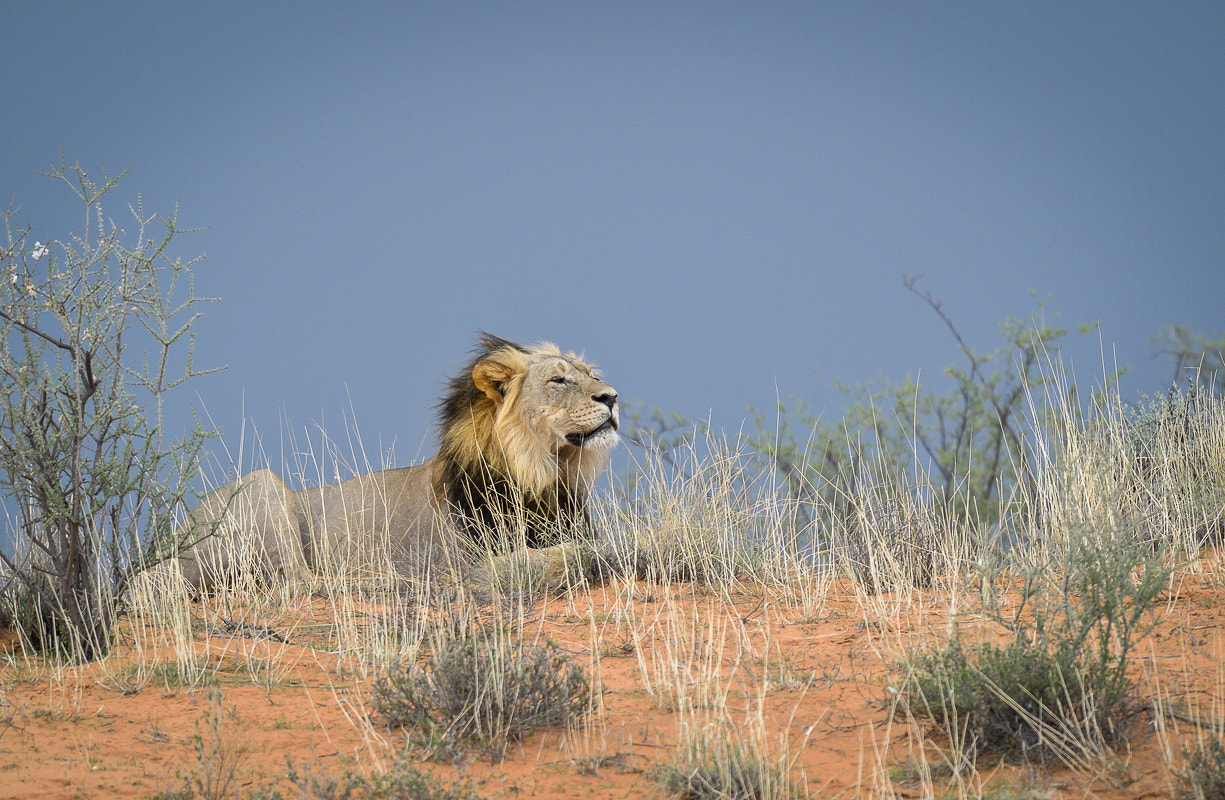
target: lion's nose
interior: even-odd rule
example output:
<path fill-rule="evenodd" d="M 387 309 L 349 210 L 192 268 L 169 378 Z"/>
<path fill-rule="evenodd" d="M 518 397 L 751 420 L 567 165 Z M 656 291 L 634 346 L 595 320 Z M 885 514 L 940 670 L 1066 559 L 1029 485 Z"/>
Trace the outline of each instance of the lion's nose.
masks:
<path fill-rule="evenodd" d="M 595 395 L 594 395 L 592 399 L 607 406 L 611 411 L 616 404 L 618 396 L 615 391 L 610 391 Z"/>

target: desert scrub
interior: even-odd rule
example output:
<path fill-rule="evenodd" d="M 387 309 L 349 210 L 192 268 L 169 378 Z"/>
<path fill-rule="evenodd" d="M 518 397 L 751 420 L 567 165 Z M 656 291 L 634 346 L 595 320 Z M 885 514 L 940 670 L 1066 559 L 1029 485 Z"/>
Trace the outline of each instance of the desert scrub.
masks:
<path fill-rule="evenodd" d="M 151 800 L 195 800 L 215 797 L 254 800 L 477 800 L 478 796 L 465 779 L 449 785 L 404 759 L 398 759 L 388 770 L 367 775 L 348 770 L 339 776 L 315 773 L 309 761 L 298 765 L 290 758 L 287 763 L 287 772 L 284 779 L 292 788 L 286 793 L 279 787 L 277 779 L 262 779 L 257 786 L 245 792 L 240 792 L 238 786 L 228 786 L 220 793 L 207 789 L 201 780 L 188 778 L 181 790 L 161 792 L 152 796 Z"/>
<path fill-rule="evenodd" d="M 241 780 L 240 773 L 250 759 L 250 752 L 223 723 L 228 710 L 223 707 L 223 694 L 218 688 L 209 692 L 209 708 L 203 720 L 203 732 L 198 722 L 192 741 L 197 763 L 194 771 L 186 774 L 180 773 L 183 783 L 180 790 L 162 792 L 154 796 L 154 800 L 221 800 L 237 796 Z"/>
<path fill-rule="evenodd" d="M 956 635 L 946 644 L 911 661 L 911 682 L 902 699 L 909 712 L 929 718 L 950 737 L 962 739 L 973 749 L 995 750 L 1007 755 L 1053 757 L 1076 769 L 1084 765 L 1086 757 L 1102 753 L 1107 742 L 1124 739 L 1134 710 L 1133 687 L 1126 673 L 1136 646 L 1152 631 L 1158 599 L 1168 583 L 1169 569 L 1147 544 L 1136 540 L 1129 527 L 1106 532 L 1074 526 L 1065 545 L 1033 544 L 1003 556 L 996 566 L 1008 569 L 1003 576 L 984 566 L 984 614 L 1008 633 L 1004 644 L 984 643 L 968 646 Z M 1017 588 L 1012 595 L 995 595 L 990 589 L 1010 582 Z"/>
<path fill-rule="evenodd" d="M 1225 465 L 1221 458 L 1222 445 L 1225 441 L 1225 406 L 1214 392 L 1190 384 L 1185 390 L 1173 387 L 1165 394 L 1152 398 L 1144 397 L 1137 406 L 1125 410 L 1122 422 L 1124 466 L 1128 475 L 1127 491 L 1130 504 L 1146 512 L 1152 534 L 1182 549 L 1187 557 L 1194 558 L 1203 545 L 1220 543 L 1225 535 Z"/>
<path fill-rule="evenodd" d="M 1181 798 L 1185 800 L 1225 800 L 1225 748 L 1218 737 L 1214 736 L 1191 752 L 1184 750 L 1185 764 L 1181 778 L 1182 789 Z"/>
<path fill-rule="evenodd" d="M 794 576 L 796 563 L 805 559 L 808 549 L 798 504 L 775 495 L 770 477 L 726 439 L 711 434 L 698 441 L 674 444 L 667 450 L 653 449 L 619 489 L 620 506 L 603 512 L 596 525 L 603 533 L 594 550 L 595 572 L 602 577 L 630 575 L 656 583 L 699 583 L 723 589 L 748 581 L 773 586 L 784 585 Z"/>
<path fill-rule="evenodd" d="M 184 382 L 208 372 L 193 367 L 193 324 L 199 316 L 192 264 L 171 255 L 176 237 L 183 233 L 176 216 L 147 215 L 139 201 L 131 208 L 131 237 L 103 213 L 103 198 L 117 186 L 119 177 L 95 182 L 79 167 L 63 162 L 49 174 L 70 189 L 85 212 L 85 228 L 61 240 L 30 243 L 14 221 L 15 205 L 0 213 L 4 229 L 0 252 L 0 490 L 14 525 L 12 550 L 0 549 L 0 576 L 7 616 L 14 619 L 26 646 L 84 662 L 107 655 L 121 604 L 135 574 L 176 548 L 172 533 L 176 510 L 190 497 L 208 432 L 197 425 L 176 442 L 168 433 L 169 393 Z"/>
<path fill-rule="evenodd" d="M 881 497 L 866 492 L 851 505 L 845 531 L 834 536 L 836 545 L 835 554 L 840 555 L 851 575 L 864 590 L 873 594 L 912 587 L 925 588 L 931 585 L 935 576 L 937 554 L 941 545 L 942 533 L 936 510 L 914 497 Z"/>
<path fill-rule="evenodd" d="M 1085 688 L 1069 652 L 1049 652 L 1014 641 L 1003 646 L 984 644 L 969 650 L 956 638 L 945 647 L 919 656 L 914 663 L 914 679 L 906 700 L 912 712 L 931 719 L 939 729 L 956 733 L 976 748 L 1013 756 L 1044 755 L 1045 731 L 1060 724 L 1062 716 L 1082 717 L 1089 709 Z"/>
<path fill-rule="evenodd" d="M 394 666 L 374 684 L 374 707 L 394 727 L 414 728 L 420 735 L 416 743 L 445 754 L 462 752 L 464 745 L 474 745 L 492 758 L 502 758 L 507 744 L 546 726 L 562 726 L 581 718 L 590 709 L 591 687 L 584 670 L 552 643 L 515 643 L 496 632 L 488 636 L 472 636 L 447 643 L 428 663 L 406 667 Z"/>

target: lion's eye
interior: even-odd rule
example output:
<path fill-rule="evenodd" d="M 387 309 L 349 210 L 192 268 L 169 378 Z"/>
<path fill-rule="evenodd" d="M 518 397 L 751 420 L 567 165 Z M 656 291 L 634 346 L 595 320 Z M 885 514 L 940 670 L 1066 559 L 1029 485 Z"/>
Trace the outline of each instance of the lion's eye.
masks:
<path fill-rule="evenodd" d="M 567 385 L 570 381 L 566 377 L 562 376 L 555 376 L 549 379 L 548 383 L 563 386 Z"/>

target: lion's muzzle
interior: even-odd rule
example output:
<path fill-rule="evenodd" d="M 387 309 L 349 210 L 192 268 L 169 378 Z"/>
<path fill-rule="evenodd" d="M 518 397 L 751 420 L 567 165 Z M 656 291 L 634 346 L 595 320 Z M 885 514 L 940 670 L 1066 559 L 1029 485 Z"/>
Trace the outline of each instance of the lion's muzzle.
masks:
<path fill-rule="evenodd" d="M 618 427 L 615 416 L 611 416 L 600 425 L 591 431 L 580 433 L 571 433 L 566 435 L 567 442 L 577 447 L 582 447 L 596 439 L 615 438 Z"/>

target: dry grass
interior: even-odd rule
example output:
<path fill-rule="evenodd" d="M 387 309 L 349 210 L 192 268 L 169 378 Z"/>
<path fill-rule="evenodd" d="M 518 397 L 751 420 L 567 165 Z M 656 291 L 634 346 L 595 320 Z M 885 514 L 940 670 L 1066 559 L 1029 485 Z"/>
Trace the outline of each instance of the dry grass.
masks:
<path fill-rule="evenodd" d="M 285 692 L 306 691 L 313 710 L 292 724 L 323 726 L 322 748 L 342 734 L 317 711 L 326 704 L 343 714 L 353 775 L 378 776 L 392 771 L 405 744 L 479 716 L 473 703 L 434 708 L 430 722 L 406 718 L 407 732 L 389 729 L 375 712 L 373 683 L 396 668 L 427 676 L 467 642 L 494 642 L 501 657 L 479 671 L 508 673 L 533 647 L 556 641 L 593 686 L 582 713 L 545 721 L 546 736 L 497 735 L 509 759 L 563 768 L 582 780 L 650 780 L 653 791 L 697 798 L 784 798 L 842 785 L 844 792 L 879 796 L 1040 797 L 1060 795 L 1068 770 L 1111 791 L 1136 778 L 1130 761 L 1141 737 L 1102 729 L 1102 717 L 1084 709 L 1064 715 L 1055 694 L 1032 725 L 1045 747 L 1026 751 L 989 746 L 956 702 L 968 674 L 950 670 L 929 680 L 920 702 L 905 694 L 925 665 L 915 654 L 954 642 L 1002 644 L 1055 609 L 1047 625 L 1067 619 L 1062 577 L 1073 574 L 1077 536 L 1104 531 L 1144 546 L 1144 557 L 1121 581 L 1136 587 L 1152 569 L 1168 575 L 1152 602 L 1167 644 L 1182 641 L 1180 657 L 1156 656 L 1152 642 L 1137 638 L 1126 655 L 1129 719 L 1154 731 L 1166 792 L 1182 791 L 1184 777 L 1212 767 L 1203 756 L 1225 732 L 1225 643 L 1195 628 L 1195 608 L 1215 609 L 1224 601 L 1221 563 L 1207 557 L 1220 523 L 1225 471 L 1225 407 L 1216 398 L 1199 398 L 1193 428 L 1157 425 L 1137 451 L 1135 422 L 1115 408 L 1086 422 L 1051 400 L 1034 441 L 1033 483 L 1017 489 L 1001 512 L 1002 528 L 982 530 L 931 505 L 922 487 L 867 481 L 849 519 L 817 507 L 803 515 L 722 441 L 689 453 L 681 471 L 648 459 L 633 496 L 620 503 L 602 499 L 593 510 L 603 535 L 589 556 L 604 567 L 602 585 L 573 585 L 555 595 L 493 592 L 446 580 L 403 586 L 382 554 L 329 562 L 304 586 L 230 585 L 206 602 L 192 602 L 171 577 L 131 595 L 116 651 L 87 674 L 118 697 L 178 693 L 201 696 L 215 687 L 256 687 L 269 704 L 284 702 Z M 84 670 L 25 655 L 17 647 L 0 667 L 0 738 L 38 713 L 69 721 L 89 712 L 79 695 Z M 208 756 L 191 770 L 197 795 L 235 794 L 229 777 L 252 771 L 236 741 L 227 741 L 220 704 L 206 713 L 200 741 Z M 291 482 L 329 481 L 383 465 L 324 439 L 286 466 Z M 1023 718 L 1034 713 L 1029 698 L 972 664 L 988 694 Z M 851 720 L 830 692 L 854 686 L 871 721 Z M 853 743 L 834 764 L 812 762 L 820 741 L 837 735 Z M 514 792 L 486 784 L 481 796 Z M 824 641 L 837 656 L 812 656 Z"/>

